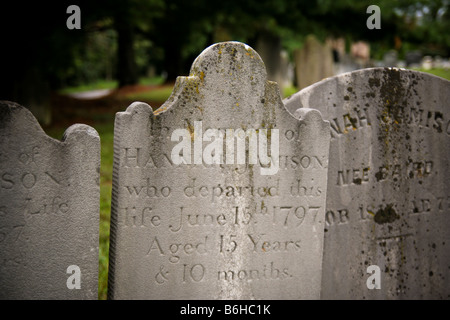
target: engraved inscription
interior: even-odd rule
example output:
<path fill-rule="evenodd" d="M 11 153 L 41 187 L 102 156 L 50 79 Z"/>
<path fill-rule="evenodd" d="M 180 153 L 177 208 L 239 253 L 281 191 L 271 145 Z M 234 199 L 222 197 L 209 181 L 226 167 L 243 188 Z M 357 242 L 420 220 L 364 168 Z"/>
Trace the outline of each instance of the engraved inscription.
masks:
<path fill-rule="evenodd" d="M 352 219 L 360 221 L 366 221 L 373 220 L 380 224 L 391 223 L 398 219 L 400 216 L 417 216 L 423 214 L 440 214 L 446 212 L 450 212 L 450 196 L 439 196 L 435 198 L 427 198 L 417 197 L 407 202 L 403 213 L 401 212 L 397 212 L 397 207 L 394 203 L 373 205 L 369 204 L 361 204 L 352 212 L 347 208 L 342 208 L 338 209 L 328 208 L 325 215 L 326 226 L 337 226 L 347 224 Z"/>
<path fill-rule="evenodd" d="M 389 180 L 394 182 L 398 182 L 402 180 L 428 178 L 437 172 L 433 172 L 433 161 L 414 161 L 410 160 L 404 165 L 400 164 L 386 165 L 379 166 L 376 171 L 372 170 L 370 166 L 366 166 L 350 169 L 337 170 L 337 174 L 336 185 L 338 186 L 361 185 L 373 181 L 380 182 L 385 180 Z"/>

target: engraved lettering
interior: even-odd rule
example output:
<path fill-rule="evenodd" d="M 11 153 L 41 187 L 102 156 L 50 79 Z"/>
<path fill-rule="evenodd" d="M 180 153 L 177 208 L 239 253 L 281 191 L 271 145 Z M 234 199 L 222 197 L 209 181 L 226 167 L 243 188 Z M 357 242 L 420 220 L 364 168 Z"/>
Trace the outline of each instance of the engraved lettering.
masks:
<path fill-rule="evenodd" d="M 233 270 L 222 270 L 218 271 L 217 276 L 217 280 L 221 281 L 221 280 L 229 282 L 237 280 L 244 281 L 267 280 L 280 280 L 288 278 L 293 277 L 289 272 L 288 268 L 281 268 L 275 265 L 275 262 L 271 262 L 263 265 L 262 268 L 243 269 Z"/>
<path fill-rule="evenodd" d="M 11 189 L 14 185 L 14 181 L 12 180 L 13 176 L 10 174 L 5 172 L 5 173 L 2 174 L 1 178 L 1 187 L 5 189 Z"/>
<path fill-rule="evenodd" d="M 347 169 L 343 170 L 339 170 L 337 174 L 337 183 L 335 183 L 339 186 L 352 185 L 352 184 L 356 185 L 360 185 L 369 181 L 369 176 L 370 168 L 368 167 L 362 167 L 364 168 Z"/>
<path fill-rule="evenodd" d="M 146 224 L 147 218 L 149 218 L 150 226 L 158 227 L 161 223 L 161 219 L 159 215 L 152 214 L 152 207 L 144 207 L 139 213 L 135 207 L 126 207 L 123 209 L 125 212 L 125 216 L 124 225 L 128 227 L 134 227 L 138 226 L 147 228 L 148 224 Z"/>

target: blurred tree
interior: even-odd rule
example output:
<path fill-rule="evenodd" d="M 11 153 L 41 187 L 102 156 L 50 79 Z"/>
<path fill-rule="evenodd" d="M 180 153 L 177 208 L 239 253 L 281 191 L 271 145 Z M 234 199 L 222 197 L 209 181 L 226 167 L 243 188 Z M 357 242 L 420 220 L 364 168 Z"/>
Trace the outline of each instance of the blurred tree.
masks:
<path fill-rule="evenodd" d="M 421 49 L 426 54 L 439 54 L 444 56 L 448 56 L 450 51 L 450 0 L 428 0 L 410 1 L 402 0 L 394 9 L 397 15 L 398 33 L 403 42 L 407 42 L 414 47 Z"/>
<path fill-rule="evenodd" d="M 191 57 L 193 52 L 199 53 L 206 45 L 212 31 L 211 27 L 215 14 L 216 5 L 206 0 L 193 0 L 189 1 L 177 0 L 166 1 L 162 15 L 154 19 L 154 28 L 148 30 L 147 35 L 153 39 L 156 45 L 161 48 L 163 53 L 162 68 L 167 74 L 167 81 L 172 81 L 179 75 L 185 74 L 190 70 L 186 59 Z"/>
<path fill-rule="evenodd" d="M 194 58 L 207 46 L 215 42 L 229 40 L 242 41 L 254 46 L 260 37 L 267 36 L 280 39 L 283 47 L 291 52 L 302 45 L 304 38 L 311 33 L 323 40 L 329 36 L 342 36 L 350 40 L 366 40 L 381 50 L 396 46 L 403 50 L 417 45 L 447 57 L 450 50 L 449 23 L 450 17 L 449 0 L 400 0 L 396 1 L 380 0 L 321 0 L 303 1 L 281 0 L 248 0 L 244 1 L 232 0 L 213 2 L 206 0 L 120 0 L 76 1 L 61 0 L 57 2 L 10 2 L 0 4 L 0 25 L 2 44 L 0 98 L 14 100 L 24 104 L 43 101 L 51 90 L 67 84 L 91 80 L 115 71 L 114 75 L 122 86 L 136 83 L 149 64 L 154 64 L 158 72 L 166 71 L 168 81 L 174 80 L 176 76 L 186 74 Z M 67 15 L 66 10 L 70 4 L 77 4 L 81 9 L 81 30 L 69 30 L 66 26 Z M 367 6 L 377 4 L 381 9 L 381 29 L 366 29 Z M 112 59 L 116 64 L 114 69 L 111 64 Z M 116 58 L 110 57 L 114 53 L 118 54 Z"/>
<path fill-rule="evenodd" d="M 156 17 L 160 17 L 163 12 L 164 4 L 164 0 L 116 0 L 108 2 L 107 6 L 114 20 L 114 27 L 118 36 L 118 45 L 117 76 L 120 87 L 137 83 L 139 79 L 138 69 L 136 64 L 135 47 L 136 34 L 144 33 L 153 28 L 153 21 Z"/>
<path fill-rule="evenodd" d="M 0 83 L 0 99 L 15 101 L 30 108 L 38 119 L 43 123 L 49 123 L 51 114 L 48 107 L 50 90 L 59 85 L 61 76 L 72 67 L 74 58 L 83 38 L 83 34 L 79 29 L 68 30 L 66 24 L 67 15 L 66 10 L 69 4 L 63 1 L 54 3 L 50 6 L 43 6 L 42 3 L 15 1 L 13 2 L 2 2 L 0 9 L 0 27 L 2 46 L 2 53 L 0 61 L 1 78 Z"/>

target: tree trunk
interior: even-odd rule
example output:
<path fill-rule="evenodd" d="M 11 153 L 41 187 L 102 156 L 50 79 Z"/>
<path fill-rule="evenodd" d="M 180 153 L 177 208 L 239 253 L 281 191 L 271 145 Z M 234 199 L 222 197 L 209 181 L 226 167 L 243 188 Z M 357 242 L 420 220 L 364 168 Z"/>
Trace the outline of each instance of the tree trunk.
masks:
<path fill-rule="evenodd" d="M 181 75 L 182 70 L 182 66 L 181 59 L 182 61 L 181 52 L 181 48 L 179 44 L 175 40 L 168 38 L 164 43 L 164 69 L 167 73 L 166 82 L 169 83 L 174 81 L 177 77 Z"/>
<path fill-rule="evenodd" d="M 134 38 L 133 29 L 129 19 L 120 12 L 116 17 L 115 25 L 118 36 L 118 62 L 117 75 L 120 88 L 127 85 L 133 85 L 138 83 L 138 77 L 137 66 L 135 61 L 134 42 Z"/>

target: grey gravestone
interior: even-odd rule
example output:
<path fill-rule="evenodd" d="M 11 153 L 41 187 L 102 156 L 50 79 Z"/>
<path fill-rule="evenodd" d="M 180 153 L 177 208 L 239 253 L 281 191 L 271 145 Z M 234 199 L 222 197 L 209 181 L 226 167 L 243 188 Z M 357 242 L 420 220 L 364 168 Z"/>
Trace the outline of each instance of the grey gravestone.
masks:
<path fill-rule="evenodd" d="M 424 56 L 422 59 L 421 64 L 421 68 L 426 69 L 424 70 L 429 70 L 433 68 L 433 58 L 430 56 Z"/>
<path fill-rule="evenodd" d="M 393 50 L 390 50 L 383 55 L 383 66 L 386 67 L 396 67 L 398 62 L 398 55 L 397 51 Z"/>
<path fill-rule="evenodd" d="M 100 154 L 99 136 L 93 128 L 83 125 L 72 125 L 65 133 L 63 141 L 54 140 L 45 134 L 34 117 L 26 108 L 12 102 L 0 101 L 0 289 L 0 299 L 97 299 L 98 295 L 99 178 Z"/>
<path fill-rule="evenodd" d="M 108 297 L 112 299 L 283 299 L 319 298 L 320 288 L 327 164 L 329 143 L 329 123 L 323 121 L 318 110 L 303 110 L 296 119 L 284 108 L 276 83 L 268 81 L 263 62 L 254 50 L 242 43 L 228 42 L 214 45 L 206 49 L 194 62 L 189 77 L 179 77 L 171 96 L 166 103 L 153 113 L 147 104 L 136 102 L 116 116 L 115 129 L 110 258 Z M 178 147 L 183 141 L 188 145 L 182 152 Z M 248 133 L 248 142 L 238 133 Z M 217 162 L 209 165 L 212 155 Z M 266 150 L 271 149 L 269 160 Z"/>
<path fill-rule="evenodd" d="M 316 108 L 330 121 L 331 135 L 323 271 L 322 297 L 328 299 L 402 299 L 448 299 L 450 295 L 450 195 L 448 181 L 450 177 L 450 105 L 450 81 L 423 73 L 389 68 L 376 68 L 358 71 L 331 78 L 305 89 L 285 101 L 288 108 L 293 110 L 299 107 Z M 368 289 L 367 280 L 371 288 L 379 274 L 381 289 Z M 367 268 L 374 264 L 380 268 L 378 273 Z"/>
<path fill-rule="evenodd" d="M 405 54 L 406 65 L 411 68 L 414 67 L 420 67 L 421 62 L 422 58 L 422 55 L 420 51 L 410 51 Z"/>

